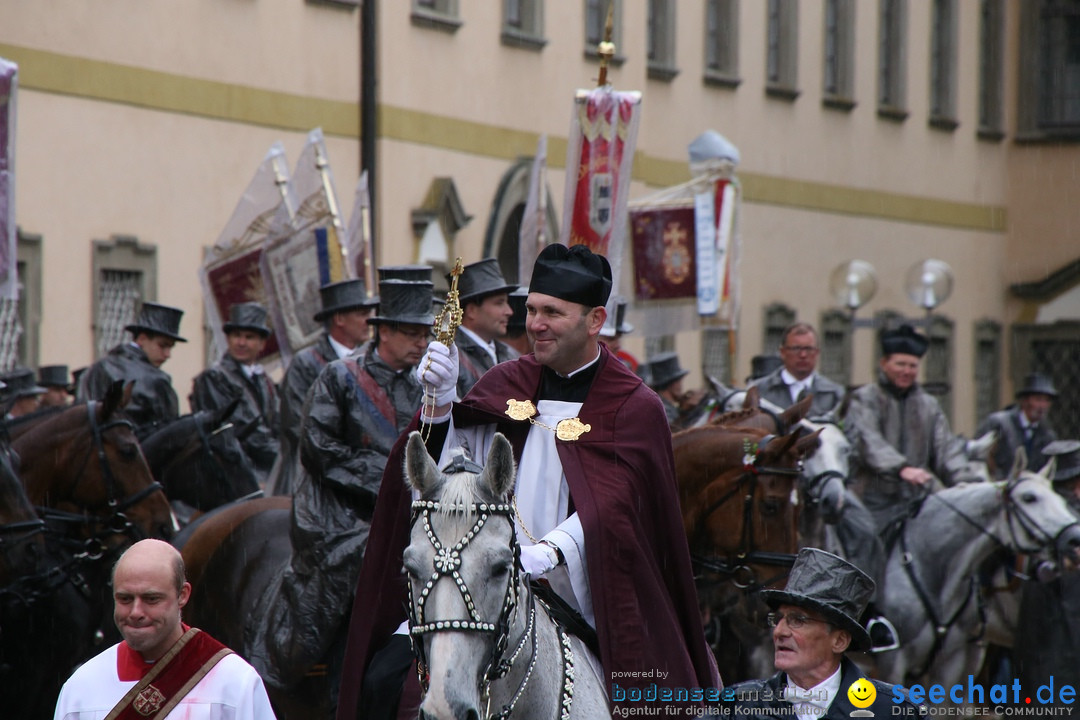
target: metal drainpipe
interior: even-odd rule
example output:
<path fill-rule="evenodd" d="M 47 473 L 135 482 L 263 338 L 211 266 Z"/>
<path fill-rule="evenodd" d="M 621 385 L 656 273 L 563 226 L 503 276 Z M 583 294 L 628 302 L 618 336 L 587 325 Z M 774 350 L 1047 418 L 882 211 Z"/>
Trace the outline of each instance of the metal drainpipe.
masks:
<path fill-rule="evenodd" d="M 360 151 L 360 168 L 368 172 L 368 190 L 370 201 L 370 224 L 372 236 L 371 251 L 371 268 L 378 267 L 378 223 L 376 143 L 377 132 L 376 121 L 377 110 L 376 105 L 377 75 L 376 58 L 376 0 L 363 0 L 361 10 L 360 35 L 361 50 L 360 63 L 360 120 L 361 124 Z M 373 294 L 377 290 L 369 289 Z"/>

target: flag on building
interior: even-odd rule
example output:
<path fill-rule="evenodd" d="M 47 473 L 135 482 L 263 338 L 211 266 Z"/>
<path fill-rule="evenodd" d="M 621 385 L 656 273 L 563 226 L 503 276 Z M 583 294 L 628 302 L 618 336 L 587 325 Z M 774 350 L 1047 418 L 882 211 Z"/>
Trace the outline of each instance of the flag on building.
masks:
<path fill-rule="evenodd" d="M 576 94 L 567 151 L 567 179 L 564 206 L 564 219 L 560 241 L 566 245 L 584 244 L 597 253 L 605 255 L 611 265 L 613 276 L 613 287 L 618 288 L 625 249 L 627 205 L 636 137 L 640 118 L 641 96 L 640 92 L 619 92 L 606 85 L 592 90 L 579 90 Z"/>
<path fill-rule="evenodd" d="M 261 261 L 264 243 L 270 234 L 274 219 L 279 212 L 288 218 L 297 204 L 288 195 L 289 172 L 283 145 L 279 142 L 271 146 L 214 245 L 207 250 L 199 275 L 208 322 L 212 330 L 217 354 L 224 354 L 228 345 L 222 327 L 231 306 L 236 303 L 254 301 L 269 307 L 270 300 L 264 287 L 261 270 Z M 278 353 L 276 338 L 272 335 L 263 353 L 262 358 L 270 358 Z"/>
<path fill-rule="evenodd" d="M 323 328 L 313 317 L 321 307 L 319 288 L 326 283 L 339 281 L 350 277 L 342 240 L 345 236 L 329 161 L 321 129 L 309 132 L 308 140 L 289 181 L 289 193 L 298 200 L 291 221 L 280 209 L 272 224 L 270 235 L 264 246 L 261 262 L 263 284 L 270 300 L 268 304 L 282 361 L 287 364 L 294 353 L 316 342 Z"/>

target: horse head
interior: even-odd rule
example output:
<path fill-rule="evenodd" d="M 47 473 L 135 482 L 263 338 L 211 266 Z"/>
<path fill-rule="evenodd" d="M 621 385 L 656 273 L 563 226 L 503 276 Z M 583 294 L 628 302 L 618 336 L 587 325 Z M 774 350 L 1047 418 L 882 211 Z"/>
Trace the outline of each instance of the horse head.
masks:
<path fill-rule="evenodd" d="M 800 423 L 805 428 L 817 431 L 819 440 L 817 449 L 805 457 L 803 473 L 805 493 L 813 500 L 819 501 L 826 522 L 836 522 L 842 509 L 845 495 L 846 481 L 850 473 L 851 443 L 841 429 L 834 423 L 804 420 Z"/>
<path fill-rule="evenodd" d="M 20 458 L 20 473 L 32 504 L 51 507 L 54 512 L 45 518 L 79 526 L 75 534 L 111 550 L 143 537 L 170 538 L 175 531 L 175 522 L 161 486 L 155 482 L 141 450 L 130 422 L 122 417 L 120 412 L 130 398 L 132 386 L 118 381 L 110 387 L 102 401 L 74 405 L 36 424 L 12 443 Z"/>
<path fill-rule="evenodd" d="M 1063 497 L 1054 490 L 1051 482 L 1056 466 L 1056 458 L 1052 457 L 1038 473 L 1026 471 L 1027 459 L 1025 450 L 1022 446 L 1017 450 L 1015 461 L 1002 490 L 1003 526 L 1002 530 L 1007 532 L 1009 546 L 1016 552 L 1034 553 L 1042 549 L 1056 545 L 1059 552 L 1080 557 L 1080 525 Z"/>
<path fill-rule="evenodd" d="M 431 459 L 418 433 L 413 432 L 408 439 L 405 467 L 410 483 L 423 499 L 414 502 L 410 543 L 402 556 L 410 584 L 410 629 L 418 656 L 430 673 L 430 684 L 421 707 L 421 717 L 440 718 L 480 717 L 484 692 L 504 658 L 513 619 L 521 620 L 517 610 L 519 597 L 523 592 L 517 564 L 518 548 L 508 496 L 515 482 L 514 459 L 508 440 L 496 433 L 483 470 L 469 462 L 462 462 L 456 472 L 442 474 Z"/>

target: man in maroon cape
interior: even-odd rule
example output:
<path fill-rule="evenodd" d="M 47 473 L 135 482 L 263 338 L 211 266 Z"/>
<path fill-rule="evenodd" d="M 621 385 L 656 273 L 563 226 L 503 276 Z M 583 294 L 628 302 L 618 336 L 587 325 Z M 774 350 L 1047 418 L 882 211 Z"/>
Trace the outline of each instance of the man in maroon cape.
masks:
<path fill-rule="evenodd" d="M 608 261 L 582 246 L 550 245 L 538 256 L 530 285 L 527 326 L 535 353 L 493 367 L 462 401 L 451 404 L 457 373 L 456 348 L 433 342 L 416 371 L 430 397 L 421 412 L 432 425 L 427 445 L 434 458 L 447 457 L 450 446 L 467 446 L 475 459 L 485 457 L 485 444 L 497 430 L 511 440 L 519 470 L 516 493 L 523 568 L 535 577 L 545 574 L 553 589 L 596 630 L 603 682 L 615 707 L 630 689 L 688 691 L 693 699 L 718 695 L 721 682 L 703 633 L 674 477 L 672 451 L 665 413 L 657 396 L 597 341 L 612 283 Z M 409 541 L 411 495 L 401 474 L 406 435 L 401 436 L 386 466 L 354 604 L 337 720 L 373 717 L 371 695 L 393 692 L 385 688 L 373 689 L 372 675 L 403 676 L 385 669 L 388 648 L 404 643 L 400 630 L 408 597 L 400 558 Z"/>

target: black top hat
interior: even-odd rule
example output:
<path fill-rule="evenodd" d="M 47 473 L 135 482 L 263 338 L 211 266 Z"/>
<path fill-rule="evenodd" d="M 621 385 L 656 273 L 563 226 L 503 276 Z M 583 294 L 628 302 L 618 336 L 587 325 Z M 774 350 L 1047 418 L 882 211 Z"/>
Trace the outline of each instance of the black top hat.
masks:
<path fill-rule="evenodd" d="M 1016 392 L 1016 397 L 1019 398 L 1026 395 L 1037 394 L 1047 395 L 1052 398 L 1056 398 L 1058 393 L 1051 380 L 1046 376 L 1040 373 L 1036 372 L 1027 375 L 1024 379 L 1023 387 Z"/>
<path fill-rule="evenodd" d="M 430 265 L 414 264 L 412 265 L 386 266 L 377 268 L 378 276 L 379 281 L 394 279 L 410 281 L 422 281 L 431 282 L 433 269 Z"/>
<path fill-rule="evenodd" d="M 772 373 L 783 366 L 783 360 L 776 354 L 770 354 L 766 355 L 756 355 L 751 360 L 751 374 L 748 381 L 760 379 Z"/>
<path fill-rule="evenodd" d="M 24 367 L 17 367 L 0 376 L 0 380 L 5 384 L 2 394 L 3 401 L 7 401 L 44 394 L 47 389 L 37 384 L 32 369 Z"/>
<path fill-rule="evenodd" d="M 67 365 L 50 365 L 39 367 L 38 383 L 44 387 L 57 387 L 66 389 L 70 388 L 72 384 L 69 378 L 69 370 Z"/>
<path fill-rule="evenodd" d="M 265 339 L 272 333 L 272 329 L 266 324 L 267 310 L 257 302 L 234 303 L 230 308 L 230 319 L 224 324 L 223 329 L 226 334 L 239 330 L 248 330 L 258 333 Z"/>
<path fill-rule="evenodd" d="M 138 318 L 134 323 L 128 325 L 124 329 L 135 335 L 142 333 L 165 336 L 180 342 L 187 342 L 178 333 L 183 311 L 177 308 L 150 302 L 143 302 Z"/>
<path fill-rule="evenodd" d="M 526 308 L 526 302 L 528 295 L 528 289 L 524 288 L 519 288 L 509 294 L 508 299 L 510 305 L 513 311 L 513 314 L 507 324 L 507 330 L 508 334 L 515 334 L 525 331 L 527 311 Z"/>
<path fill-rule="evenodd" d="M 849 562 L 835 555 L 816 548 L 802 548 L 788 576 L 788 581 L 784 590 L 761 590 L 761 598 L 774 609 L 783 604 L 807 608 L 818 612 L 829 622 L 851 634 L 852 639 L 851 648 L 857 650 L 867 649 L 872 645 L 869 633 L 858 621 L 875 591 L 875 583 L 869 576 Z"/>
<path fill-rule="evenodd" d="M 379 314 L 368 319 L 369 324 L 396 323 L 426 325 L 430 326 L 434 324 L 433 304 L 433 284 L 429 282 L 390 279 L 379 281 L 380 301 Z"/>
<path fill-rule="evenodd" d="M 677 353 L 673 352 L 659 354 L 650 359 L 646 373 L 646 381 L 653 390 L 661 390 L 678 380 L 687 375 L 689 371 L 681 368 Z"/>
<path fill-rule="evenodd" d="M 926 337 L 916 332 L 911 325 L 904 324 L 894 330 L 885 330 L 881 332 L 880 339 L 883 356 L 899 353 L 922 357 L 927 351 L 929 343 Z"/>
<path fill-rule="evenodd" d="M 1042 450 L 1044 456 L 1054 456 L 1056 461 L 1053 483 L 1068 481 L 1080 476 L 1080 441 L 1074 440 L 1057 440 L 1046 445 Z"/>
<path fill-rule="evenodd" d="M 459 280 L 458 290 L 460 303 L 465 303 L 469 301 L 481 301 L 485 296 L 498 293 L 509 293 L 517 289 L 517 285 L 508 284 L 502 274 L 496 258 L 486 258 L 465 266 Z M 447 281 L 451 283 L 451 274 L 446 274 Z"/>
<path fill-rule="evenodd" d="M 581 304 L 590 307 L 605 306 L 612 290 L 612 273 L 608 261 L 604 256 L 595 254 L 584 245 L 565 246 L 560 244 L 550 244 L 541 251 L 535 262 L 529 286 L 530 292 L 542 293 L 567 301 Z"/>
<path fill-rule="evenodd" d="M 331 283 L 321 287 L 320 292 L 322 308 L 314 317 L 315 322 L 320 322 L 338 312 L 374 307 L 379 303 L 378 298 L 367 296 L 366 288 L 363 280 L 358 278 Z"/>
<path fill-rule="evenodd" d="M 634 331 L 634 326 L 624 320 L 628 304 L 626 300 L 619 299 L 616 304 L 614 316 L 608 318 L 604 325 L 601 329 L 600 334 L 605 337 L 613 337 L 630 333 Z"/>

